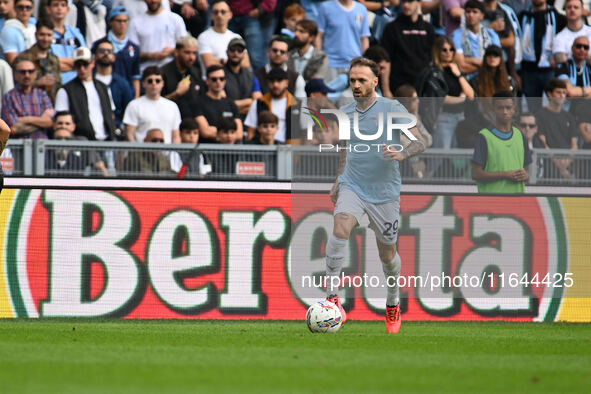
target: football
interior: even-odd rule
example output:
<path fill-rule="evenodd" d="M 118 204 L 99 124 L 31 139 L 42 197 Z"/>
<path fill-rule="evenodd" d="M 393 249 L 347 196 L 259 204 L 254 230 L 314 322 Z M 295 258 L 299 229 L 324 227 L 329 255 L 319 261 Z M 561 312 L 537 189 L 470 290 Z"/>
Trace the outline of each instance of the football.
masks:
<path fill-rule="evenodd" d="M 335 304 L 328 301 L 320 301 L 310 306 L 306 315 L 306 322 L 310 331 L 314 333 L 326 333 L 324 332 L 336 333 L 342 325 L 342 317 L 339 309 Z"/>

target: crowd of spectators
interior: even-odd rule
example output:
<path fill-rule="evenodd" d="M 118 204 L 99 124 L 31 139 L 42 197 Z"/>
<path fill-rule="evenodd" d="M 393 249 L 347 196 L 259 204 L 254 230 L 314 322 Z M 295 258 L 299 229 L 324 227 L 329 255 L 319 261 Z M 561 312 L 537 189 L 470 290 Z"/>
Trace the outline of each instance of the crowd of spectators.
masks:
<path fill-rule="evenodd" d="M 473 148 L 479 131 L 496 123 L 492 95 L 501 91 L 518 98 L 513 123 L 524 133 L 531 148 L 585 149 L 591 147 L 591 116 L 583 99 L 591 97 L 591 69 L 589 53 L 591 30 L 586 19 L 591 15 L 583 0 L 471 0 L 21 0 L 0 0 L 0 86 L 2 118 L 12 130 L 10 138 L 111 140 L 162 143 L 280 144 L 295 143 L 299 135 L 289 118 L 311 97 L 310 108 L 318 104 L 318 97 L 334 99 L 351 97 L 347 74 L 350 60 L 363 55 L 379 63 L 379 95 L 391 97 L 435 97 L 431 105 L 411 107 L 421 119 L 419 124 L 435 148 Z M 183 162 L 187 168 L 214 165 L 206 156 L 135 154 L 117 160 L 122 169 L 135 165 L 146 171 L 180 171 Z M 95 167 L 101 174 L 110 174 L 99 154 L 81 157 L 60 150 L 47 163 L 54 169 L 70 167 L 79 161 Z M 570 160 L 554 160 L 546 164 L 546 173 L 565 178 L 574 177 Z M 328 130 L 314 130 L 314 142 L 335 140 Z M 58 113 L 72 118 L 72 126 L 57 123 Z M 580 98 L 570 104 L 567 98 Z"/>

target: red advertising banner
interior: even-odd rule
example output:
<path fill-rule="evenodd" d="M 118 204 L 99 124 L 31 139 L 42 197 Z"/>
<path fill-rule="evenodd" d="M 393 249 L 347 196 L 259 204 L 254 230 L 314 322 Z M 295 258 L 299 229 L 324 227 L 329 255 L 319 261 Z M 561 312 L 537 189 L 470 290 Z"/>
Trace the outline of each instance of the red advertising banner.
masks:
<path fill-rule="evenodd" d="M 317 194 L 298 196 L 298 209 L 292 208 L 292 194 L 275 192 L 241 192 L 54 190 L 32 190 L 4 191 L 0 214 L 2 237 L 2 269 L 0 283 L 0 317 L 92 317 L 238 319 L 303 319 L 310 299 L 293 273 L 294 240 L 309 235 L 308 220 L 316 215 L 327 223 L 314 231 L 329 232 L 331 206 L 328 196 Z M 574 248 L 567 239 L 570 224 L 565 218 L 576 204 L 567 198 L 403 195 L 399 242 L 403 277 L 432 275 L 425 267 L 454 275 L 491 275 L 490 288 L 474 288 L 466 283 L 444 288 L 440 286 L 427 296 L 417 287 L 403 288 L 403 312 L 405 320 L 474 320 L 489 319 L 554 321 L 559 319 L 566 292 L 573 290 L 564 279 L 572 267 L 571 258 Z M 372 232 L 361 226 L 351 239 L 355 251 L 349 258 L 346 274 L 355 277 L 364 272 L 381 272 Z M 367 320 L 382 319 L 385 293 L 378 299 L 359 287 L 349 291 L 346 304 L 350 319 Z M 560 285 L 509 284 L 509 262 L 513 268 L 517 260 L 519 279 L 560 275 Z M 574 288 L 588 283 L 584 275 L 574 272 Z M 315 268 L 322 265 L 322 246 L 314 259 Z M 322 288 L 312 295 L 322 298 Z M 309 249 L 315 248 L 312 238 Z"/>

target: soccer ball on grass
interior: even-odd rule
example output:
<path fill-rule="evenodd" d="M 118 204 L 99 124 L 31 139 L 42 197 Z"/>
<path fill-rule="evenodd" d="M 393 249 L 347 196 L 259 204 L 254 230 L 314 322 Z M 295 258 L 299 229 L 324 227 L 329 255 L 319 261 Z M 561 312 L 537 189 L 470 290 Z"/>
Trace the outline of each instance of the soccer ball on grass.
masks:
<path fill-rule="evenodd" d="M 314 333 L 326 333 L 324 332 L 336 333 L 342 325 L 342 318 L 340 310 L 334 303 L 327 301 L 321 301 L 311 305 L 306 314 L 306 322 L 310 331 Z"/>

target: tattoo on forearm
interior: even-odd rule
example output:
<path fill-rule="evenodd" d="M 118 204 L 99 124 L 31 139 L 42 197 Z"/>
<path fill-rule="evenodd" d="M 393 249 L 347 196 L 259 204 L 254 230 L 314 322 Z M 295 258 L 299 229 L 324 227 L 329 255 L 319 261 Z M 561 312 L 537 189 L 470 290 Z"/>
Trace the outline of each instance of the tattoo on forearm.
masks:
<path fill-rule="evenodd" d="M 417 136 L 417 140 L 415 141 L 410 141 L 410 144 L 402 151 L 402 155 L 403 153 L 405 159 L 416 155 L 421 153 L 426 150 L 426 145 L 424 140 L 421 136 Z"/>

